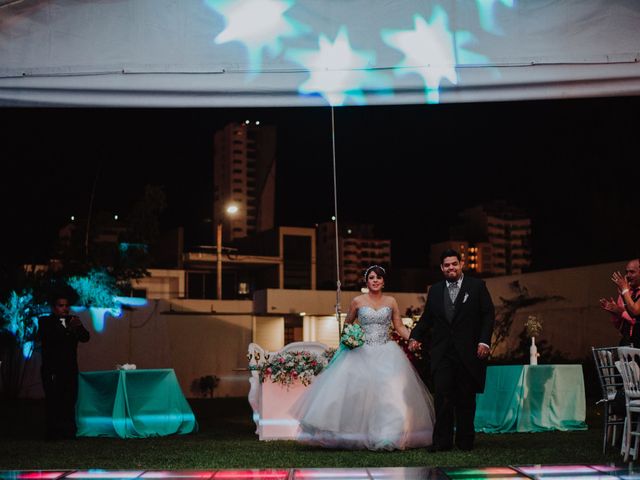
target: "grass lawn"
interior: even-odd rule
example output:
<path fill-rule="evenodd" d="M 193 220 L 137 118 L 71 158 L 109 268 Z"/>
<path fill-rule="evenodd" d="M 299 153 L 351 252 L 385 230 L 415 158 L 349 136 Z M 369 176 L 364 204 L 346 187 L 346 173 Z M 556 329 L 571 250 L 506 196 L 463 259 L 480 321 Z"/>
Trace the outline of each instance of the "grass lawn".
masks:
<path fill-rule="evenodd" d="M 190 401 L 201 429 L 198 434 L 145 439 L 86 438 L 57 442 L 43 442 L 43 401 L 30 401 L 0 402 L 0 470 L 23 469 L 199 469 L 327 467 L 460 466 L 465 467 L 540 464 L 599 464 L 622 461 L 619 450 L 610 448 L 606 455 L 601 454 L 602 419 L 592 400 L 588 400 L 587 421 L 589 427 L 588 431 L 490 435 L 482 434 L 477 435 L 475 451 L 469 452 L 454 451 L 431 454 L 422 449 L 399 452 L 381 452 L 326 450 L 300 445 L 291 441 L 259 442 L 254 432 L 250 408 L 245 398 L 235 399 L 206 399 Z"/>

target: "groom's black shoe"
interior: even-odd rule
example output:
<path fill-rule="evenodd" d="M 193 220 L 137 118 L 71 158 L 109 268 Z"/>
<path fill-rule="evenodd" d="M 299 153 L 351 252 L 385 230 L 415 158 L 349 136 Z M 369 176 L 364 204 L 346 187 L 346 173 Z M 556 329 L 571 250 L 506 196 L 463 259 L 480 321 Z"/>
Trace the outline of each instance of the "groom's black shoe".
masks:
<path fill-rule="evenodd" d="M 448 451 L 452 450 L 452 445 L 444 445 L 434 444 L 428 447 L 427 448 L 427 452 L 432 453 Z"/>

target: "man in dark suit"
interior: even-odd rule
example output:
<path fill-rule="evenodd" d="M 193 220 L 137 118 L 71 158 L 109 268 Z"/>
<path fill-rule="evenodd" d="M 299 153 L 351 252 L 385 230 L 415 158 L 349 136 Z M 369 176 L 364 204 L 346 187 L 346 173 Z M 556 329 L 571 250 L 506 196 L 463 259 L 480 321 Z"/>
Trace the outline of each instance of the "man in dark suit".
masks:
<path fill-rule="evenodd" d="M 76 434 L 75 408 L 77 399 L 78 387 L 78 377 L 77 348 L 78 342 L 88 342 L 90 335 L 78 317 L 70 314 L 70 302 L 68 296 L 58 295 L 52 303 L 52 314 L 44 317 L 40 318 L 37 339 L 41 342 L 42 360 L 41 372 L 45 397 L 45 410 L 46 436 L 47 440 L 68 439 L 75 438 Z"/>
<path fill-rule="evenodd" d="M 476 393 L 483 392 L 486 373 L 486 360 L 489 354 L 494 322 L 494 306 L 484 281 L 463 275 L 464 263 L 459 253 L 454 250 L 446 250 L 441 256 L 441 267 L 445 280 L 434 284 L 429 290 L 423 315 L 411 333 L 410 349 L 418 349 L 426 338 L 431 358 L 431 370 L 434 386 L 436 420 L 431 451 L 448 451 L 454 446 L 454 427 L 456 432 L 455 445 L 462 450 L 472 450 L 474 441 L 474 421 L 476 405 Z"/>

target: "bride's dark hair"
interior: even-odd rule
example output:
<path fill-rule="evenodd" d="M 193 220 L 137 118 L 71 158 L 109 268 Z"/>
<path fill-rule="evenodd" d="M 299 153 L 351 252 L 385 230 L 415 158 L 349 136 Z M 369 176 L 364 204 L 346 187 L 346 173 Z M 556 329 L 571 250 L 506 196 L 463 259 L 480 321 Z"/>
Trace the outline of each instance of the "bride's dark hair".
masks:
<path fill-rule="evenodd" d="M 372 265 L 366 269 L 364 275 L 364 279 L 365 283 L 366 283 L 368 279 L 368 275 L 373 271 L 374 272 L 380 277 L 384 279 L 386 275 L 386 270 L 382 267 L 378 265 Z"/>

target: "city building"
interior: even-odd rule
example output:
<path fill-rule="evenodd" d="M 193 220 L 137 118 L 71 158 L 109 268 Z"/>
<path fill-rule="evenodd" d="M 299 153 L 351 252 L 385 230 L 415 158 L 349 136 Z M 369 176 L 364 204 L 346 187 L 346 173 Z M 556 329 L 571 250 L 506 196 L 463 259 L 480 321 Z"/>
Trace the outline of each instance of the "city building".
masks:
<path fill-rule="evenodd" d="M 531 264 L 531 221 L 526 212 L 503 202 L 494 202 L 466 209 L 459 214 L 460 223 L 451 228 L 451 239 L 431 245 L 429 261 L 430 267 L 435 268 L 439 266 L 441 253 L 449 247 L 459 251 L 465 262 L 465 269 L 479 274 L 490 275 L 507 275 L 524 273 Z"/>
<path fill-rule="evenodd" d="M 316 290 L 316 232 L 314 228 L 292 227 L 280 227 L 239 239 L 222 248 L 222 299 L 237 299 L 250 298 L 256 290 L 275 288 Z M 185 252 L 183 262 L 186 277 L 185 282 L 186 299 L 215 299 L 216 285 L 217 251 L 212 247 L 202 247 Z"/>
<path fill-rule="evenodd" d="M 375 264 L 388 267 L 391 261 L 391 240 L 374 238 L 373 225 L 343 223 L 340 227 L 338 238 L 339 267 L 341 285 L 343 289 L 352 290 L 360 289 L 363 285 L 362 276 L 365 269 L 369 266 Z M 336 288 L 336 254 L 335 221 L 320 223 L 317 228 L 318 248 L 318 286 L 323 289 L 331 289 Z"/>
<path fill-rule="evenodd" d="M 223 240 L 227 242 L 274 228 L 276 154 L 276 129 L 272 126 L 261 125 L 258 120 L 240 122 L 227 124 L 223 129 L 215 133 L 213 218 L 216 224 L 223 223 Z M 225 214 L 227 207 L 231 204 L 238 206 L 239 214 L 232 217 Z"/>

